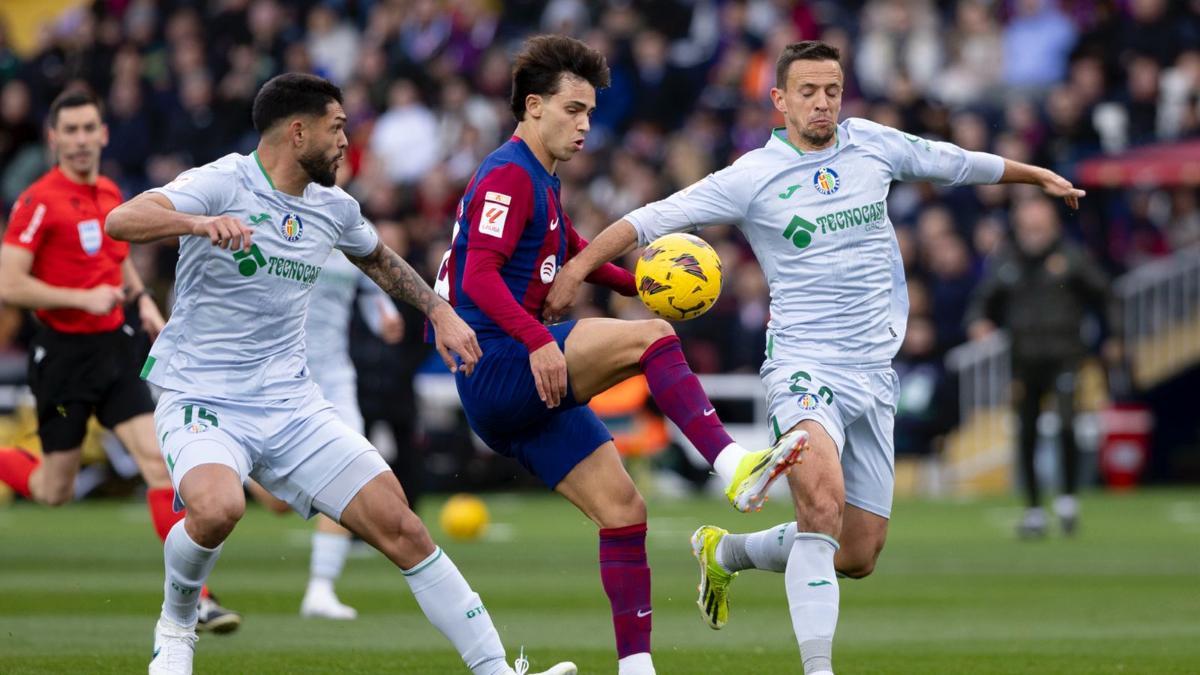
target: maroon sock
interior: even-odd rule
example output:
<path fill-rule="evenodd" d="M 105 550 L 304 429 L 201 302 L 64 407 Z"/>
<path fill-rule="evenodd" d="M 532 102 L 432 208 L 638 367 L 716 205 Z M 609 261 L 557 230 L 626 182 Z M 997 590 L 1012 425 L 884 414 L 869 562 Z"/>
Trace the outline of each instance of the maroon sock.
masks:
<path fill-rule="evenodd" d="M 670 335 L 654 342 L 641 357 L 640 365 L 645 375 L 652 395 L 660 410 L 682 430 L 684 434 L 711 465 L 723 449 L 733 442 L 715 412 L 697 377 L 692 372 L 685 359 L 677 336 Z"/>
<path fill-rule="evenodd" d="M 600 570 L 602 583 L 611 605 L 618 658 L 650 651 L 652 620 L 651 614 L 650 575 L 645 546 L 646 523 L 619 528 L 601 529 L 599 551 Z"/>
<path fill-rule="evenodd" d="M 29 483 L 30 476 L 40 464 L 40 459 L 25 451 L 17 448 L 5 448 L 0 450 L 0 482 L 6 484 L 22 497 L 31 498 Z"/>

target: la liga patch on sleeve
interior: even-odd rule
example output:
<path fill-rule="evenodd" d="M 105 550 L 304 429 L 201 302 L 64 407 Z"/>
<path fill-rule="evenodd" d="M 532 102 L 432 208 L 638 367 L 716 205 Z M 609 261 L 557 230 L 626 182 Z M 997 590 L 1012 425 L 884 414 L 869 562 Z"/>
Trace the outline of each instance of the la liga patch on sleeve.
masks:
<path fill-rule="evenodd" d="M 479 233 L 499 238 L 503 238 L 503 232 L 512 198 L 507 194 L 489 191 L 485 193 L 485 199 L 478 225 Z"/>

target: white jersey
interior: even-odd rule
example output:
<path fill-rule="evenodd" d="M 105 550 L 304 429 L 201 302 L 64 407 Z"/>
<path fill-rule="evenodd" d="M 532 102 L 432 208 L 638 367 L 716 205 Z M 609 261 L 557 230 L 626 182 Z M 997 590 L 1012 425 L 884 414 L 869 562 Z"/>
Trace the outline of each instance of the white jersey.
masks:
<path fill-rule="evenodd" d="M 154 345 L 141 376 L 166 389 L 225 399 L 268 400 L 304 396 L 311 385 L 306 364 L 304 326 L 309 297 L 323 265 L 335 246 L 353 256 L 368 256 L 378 245 L 377 232 L 363 220 L 358 203 L 341 189 L 309 184 L 300 198 L 276 190 L 254 153 L 250 155 L 231 154 L 206 165 L 185 172 L 168 185 L 151 191 L 167 197 L 178 211 L 199 215 L 229 215 L 245 221 L 254 231 L 252 249 L 232 251 L 211 245 L 207 237 L 181 236 L 176 278 L 176 303 L 169 321 Z"/>
<path fill-rule="evenodd" d="M 771 316 L 768 327 L 768 358 L 776 351 L 822 363 L 875 369 L 888 366 L 903 340 L 909 306 L 903 264 L 885 206 L 892 181 L 925 180 L 948 185 L 996 183 L 1003 173 L 1003 159 L 995 155 L 966 151 L 952 144 L 928 141 L 867 120 L 851 118 L 838 125 L 835 146 L 818 152 L 802 152 L 789 143 L 782 128 L 774 131 L 765 147 L 747 153 L 730 166 L 669 197 L 636 210 L 625 217 L 635 228 L 642 246 L 665 234 L 721 224 L 738 225 L 749 241 L 768 281 L 771 297 Z"/>
<path fill-rule="evenodd" d="M 372 330 L 379 334 L 382 317 L 398 313 L 389 296 L 341 252 L 334 250 L 325 262 L 312 292 L 305 324 L 307 361 L 312 377 L 328 396 L 328 391 L 340 385 L 354 385 L 356 378 L 349 352 L 349 333 L 353 305 L 356 297 L 365 321 Z"/>

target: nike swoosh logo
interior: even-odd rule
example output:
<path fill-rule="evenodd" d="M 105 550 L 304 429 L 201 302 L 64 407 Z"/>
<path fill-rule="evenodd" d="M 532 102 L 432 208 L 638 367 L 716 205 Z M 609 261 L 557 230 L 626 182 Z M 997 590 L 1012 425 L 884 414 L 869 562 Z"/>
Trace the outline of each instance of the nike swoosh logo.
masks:
<path fill-rule="evenodd" d="M 637 618 L 643 618 L 652 614 L 652 610 L 637 610 Z"/>
<path fill-rule="evenodd" d="M 710 416 L 716 412 L 714 408 L 710 408 L 706 410 L 703 412 L 704 416 Z"/>
<path fill-rule="evenodd" d="M 556 229 L 559 223 L 559 218 L 555 218 L 550 221 L 549 229 L 552 231 Z"/>
<path fill-rule="evenodd" d="M 824 579 L 816 582 L 809 582 L 807 585 L 810 587 L 818 587 L 823 586 L 832 585 L 830 581 Z"/>

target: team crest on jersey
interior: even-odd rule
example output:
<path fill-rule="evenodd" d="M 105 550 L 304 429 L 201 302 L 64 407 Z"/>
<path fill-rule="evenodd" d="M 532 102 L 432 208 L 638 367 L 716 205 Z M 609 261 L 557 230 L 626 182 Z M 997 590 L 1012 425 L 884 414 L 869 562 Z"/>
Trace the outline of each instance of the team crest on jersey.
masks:
<path fill-rule="evenodd" d="M 837 192 L 840 186 L 840 180 L 838 174 L 832 169 L 828 167 L 822 167 L 817 170 L 813 177 L 813 184 L 815 189 L 822 195 L 831 195 Z"/>
<path fill-rule="evenodd" d="M 297 241 L 301 238 L 303 230 L 303 224 L 298 214 L 287 213 L 283 216 L 280 226 L 280 230 L 283 237 L 289 242 L 293 242 Z"/>
<path fill-rule="evenodd" d="M 820 400 L 817 396 L 811 393 L 805 393 L 800 396 L 798 403 L 799 407 L 803 410 L 809 411 L 814 410 L 818 407 Z"/>

